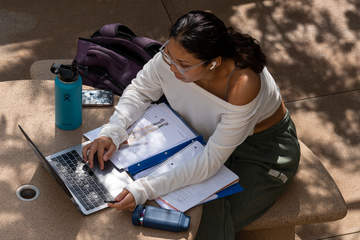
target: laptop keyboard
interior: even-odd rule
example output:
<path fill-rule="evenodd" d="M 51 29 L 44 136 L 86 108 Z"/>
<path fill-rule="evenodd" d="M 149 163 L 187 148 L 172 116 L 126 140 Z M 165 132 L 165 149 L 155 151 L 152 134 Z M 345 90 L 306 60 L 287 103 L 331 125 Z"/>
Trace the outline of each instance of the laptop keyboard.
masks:
<path fill-rule="evenodd" d="M 58 173 L 61 177 L 67 184 L 69 188 L 77 197 L 80 202 L 86 210 L 92 209 L 104 204 L 104 200 L 113 199 L 109 193 L 103 185 L 99 182 L 97 178 L 87 164 L 85 164 L 79 154 L 74 150 L 52 158 L 52 161 L 54 161 L 58 171 Z"/>

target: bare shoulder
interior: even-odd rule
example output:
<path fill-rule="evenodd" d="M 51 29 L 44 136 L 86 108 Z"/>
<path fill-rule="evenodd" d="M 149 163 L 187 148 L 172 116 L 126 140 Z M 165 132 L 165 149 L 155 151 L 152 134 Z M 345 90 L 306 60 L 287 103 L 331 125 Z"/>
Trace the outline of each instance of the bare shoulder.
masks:
<path fill-rule="evenodd" d="M 229 83 L 228 97 L 227 101 L 232 104 L 241 106 L 250 103 L 258 94 L 261 88 L 261 84 L 260 75 L 254 72 L 250 69 L 240 69 L 235 72 L 232 78 Z"/>

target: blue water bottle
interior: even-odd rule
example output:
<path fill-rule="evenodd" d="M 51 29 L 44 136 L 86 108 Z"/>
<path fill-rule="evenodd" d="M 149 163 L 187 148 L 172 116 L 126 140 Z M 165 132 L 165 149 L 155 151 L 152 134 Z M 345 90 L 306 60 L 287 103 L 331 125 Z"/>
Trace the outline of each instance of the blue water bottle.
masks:
<path fill-rule="evenodd" d="M 154 206 L 146 205 L 138 205 L 135 209 L 132 216 L 132 221 L 134 225 L 142 226 L 147 227 L 170 231 L 177 232 L 188 231 L 190 224 L 190 217 L 181 212 L 173 210 L 159 208 Z"/>
<path fill-rule="evenodd" d="M 71 65 L 63 65 L 53 64 L 50 69 L 55 75 L 55 122 L 57 127 L 64 130 L 73 130 L 79 127 L 82 123 L 82 80 L 75 66 Z"/>

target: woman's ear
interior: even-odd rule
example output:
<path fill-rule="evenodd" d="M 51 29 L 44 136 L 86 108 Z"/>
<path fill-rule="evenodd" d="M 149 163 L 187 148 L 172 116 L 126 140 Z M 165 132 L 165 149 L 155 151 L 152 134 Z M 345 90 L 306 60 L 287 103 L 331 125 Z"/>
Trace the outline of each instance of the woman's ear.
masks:
<path fill-rule="evenodd" d="M 222 58 L 220 55 L 218 58 L 217 56 L 214 60 L 216 61 L 216 67 L 219 67 L 222 63 Z"/>

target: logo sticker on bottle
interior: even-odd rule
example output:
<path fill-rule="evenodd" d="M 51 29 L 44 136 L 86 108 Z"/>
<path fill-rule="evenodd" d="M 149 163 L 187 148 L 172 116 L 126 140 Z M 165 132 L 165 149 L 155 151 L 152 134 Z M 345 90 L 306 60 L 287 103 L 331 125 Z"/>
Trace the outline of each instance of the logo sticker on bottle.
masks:
<path fill-rule="evenodd" d="M 64 97 L 64 101 L 71 102 L 71 98 L 70 100 L 71 95 L 69 94 L 65 94 Z"/>

